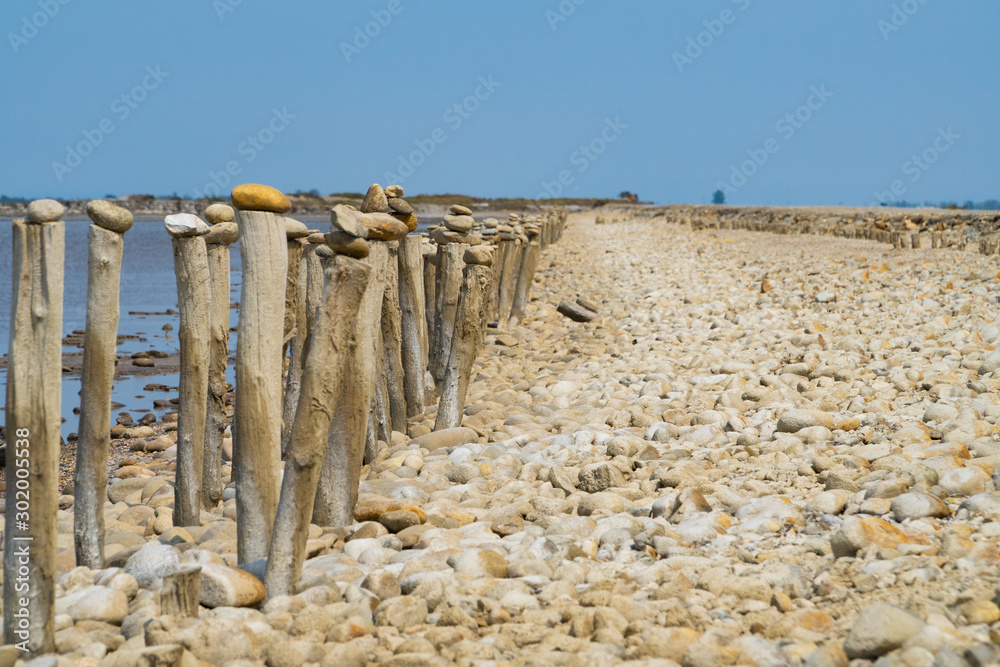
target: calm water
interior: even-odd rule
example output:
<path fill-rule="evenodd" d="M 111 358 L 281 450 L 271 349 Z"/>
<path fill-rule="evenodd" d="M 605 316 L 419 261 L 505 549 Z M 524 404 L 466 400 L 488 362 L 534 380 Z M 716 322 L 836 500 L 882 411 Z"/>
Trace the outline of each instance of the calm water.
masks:
<path fill-rule="evenodd" d="M 179 322 L 172 244 L 160 218 L 137 218 L 133 227 L 125 236 L 121 286 L 119 335 L 137 336 L 139 340 L 125 340 L 118 347 L 119 356 L 127 356 L 140 351 L 157 350 L 169 353 L 179 352 L 177 333 Z M 63 335 L 85 329 L 89 218 L 67 218 L 63 326 Z M 176 387 L 178 383 L 176 374 L 127 378 L 115 382 L 112 399 L 126 407 L 111 410 L 114 417 L 121 411 L 131 412 L 134 418 L 153 410 L 153 399 L 173 398 L 177 392 L 147 392 L 142 389 L 150 383 Z M 11 289 L 11 262 L 12 230 L 9 218 L 0 218 L 0 281 L 0 354 L 6 355 L 8 350 Z M 79 406 L 80 381 L 78 377 L 64 377 L 62 399 L 63 437 L 78 430 L 78 417 L 72 411 Z M 232 288 L 231 301 L 238 302 L 241 280 L 241 268 L 238 242 L 231 247 Z M 299 219 L 313 229 L 329 231 L 329 218 L 303 217 Z M 0 369 L 0 404 L 6 400 L 6 369 Z M 169 308 L 175 312 L 171 315 L 134 315 L 129 312 L 166 312 Z M 238 310 L 231 310 L 230 326 L 235 328 L 238 318 Z M 421 219 L 421 227 L 438 222 L 440 218 Z M 235 351 L 236 333 L 230 335 L 230 351 Z M 232 383 L 234 372 L 231 364 L 227 375 Z M 80 352 L 80 348 L 66 347 L 66 352 Z M 169 323 L 173 331 L 162 330 Z"/>

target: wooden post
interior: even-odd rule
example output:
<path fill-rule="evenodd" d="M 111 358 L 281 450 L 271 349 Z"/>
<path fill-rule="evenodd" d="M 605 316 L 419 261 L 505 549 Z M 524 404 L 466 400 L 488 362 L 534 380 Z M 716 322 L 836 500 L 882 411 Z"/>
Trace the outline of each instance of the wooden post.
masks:
<path fill-rule="evenodd" d="M 287 363 L 283 399 L 281 447 L 282 455 L 286 452 L 291 431 L 291 427 L 298 401 L 303 364 L 302 351 L 306 334 L 306 281 L 305 266 L 302 261 L 306 239 L 309 233 L 304 224 L 290 218 L 285 218 L 288 254 L 288 260 L 285 295 L 285 309 L 283 363 Z"/>
<path fill-rule="evenodd" d="M 516 284 L 514 289 L 508 326 L 516 327 L 524 317 L 527 301 L 541 251 L 540 243 L 538 239 L 539 231 L 534 228 L 529 228 L 528 233 L 530 240 L 523 253 L 521 263 L 516 278 Z"/>
<path fill-rule="evenodd" d="M 236 483 L 238 561 L 246 563 L 266 557 L 278 501 L 279 487 L 281 420 L 281 359 L 287 253 L 285 224 L 277 214 L 289 212 L 291 206 L 288 198 L 273 188 L 257 185 L 242 185 L 233 190 L 232 198 L 237 214 L 242 260 L 242 281 L 236 367 L 236 400 L 233 427 L 233 464 Z"/>
<path fill-rule="evenodd" d="M 424 241 L 421 246 L 421 253 L 423 260 L 423 275 L 425 314 L 425 331 L 426 343 L 423 351 L 424 357 L 423 363 L 426 369 L 429 362 L 430 351 L 434 345 L 436 314 L 436 285 L 437 251 L 434 244 Z"/>
<path fill-rule="evenodd" d="M 13 272 L 6 396 L 6 521 L 4 533 L 4 634 L 6 644 L 16 644 L 30 656 L 56 651 L 54 626 L 61 401 L 63 275 L 65 231 L 61 218 L 65 207 L 52 200 L 39 200 L 29 204 L 27 221 L 13 221 Z"/>
<path fill-rule="evenodd" d="M 446 243 L 438 248 L 437 301 L 438 305 L 435 326 L 434 346 L 430 355 L 430 370 L 436 384 L 440 384 L 443 379 L 453 336 L 458 299 L 462 284 L 462 271 L 464 267 L 463 254 L 470 247 L 463 243 Z"/>
<path fill-rule="evenodd" d="M 160 614 L 185 618 L 198 618 L 200 597 L 201 565 L 190 563 L 183 563 L 163 576 L 163 582 L 160 589 Z"/>
<path fill-rule="evenodd" d="M 375 429 L 369 431 L 365 447 L 364 464 L 369 464 L 375 461 L 379 450 L 378 441 L 391 443 L 392 421 L 389 405 L 384 343 L 381 335 L 375 334 L 375 350 L 375 392 L 373 398 L 371 410 Z"/>
<path fill-rule="evenodd" d="M 404 389 L 405 384 L 403 360 L 402 322 L 399 288 L 399 241 L 386 242 L 388 254 L 381 320 L 382 345 L 385 370 L 385 383 L 390 421 L 395 431 L 407 432 L 407 407 Z M 391 433 L 388 441 L 391 444 Z"/>
<path fill-rule="evenodd" d="M 228 367 L 231 288 L 230 245 L 238 240 L 238 229 L 235 221 L 235 211 L 228 205 L 216 204 L 208 207 L 203 214 L 212 226 L 205 236 L 209 269 L 210 310 L 209 319 L 210 341 L 205 442 L 202 473 L 202 502 L 205 509 L 215 508 L 222 499 L 223 487 L 221 476 L 222 454 L 222 442 L 227 424 L 225 398 L 228 388 L 226 373 Z"/>
<path fill-rule="evenodd" d="M 326 452 L 330 428 L 342 393 L 342 381 L 347 359 L 351 356 L 356 340 L 353 336 L 354 323 L 372 270 L 362 261 L 339 255 L 328 262 L 326 269 L 326 285 L 313 332 L 308 340 L 300 400 L 294 418 L 274 533 L 270 545 L 265 578 L 268 598 L 295 594 L 305 555 L 305 550 L 321 469 Z"/>
<path fill-rule="evenodd" d="M 401 313 L 401 336 L 404 391 L 407 419 L 421 416 L 424 411 L 424 382 L 426 331 L 426 318 L 424 309 L 423 261 L 421 256 L 422 238 L 414 236 L 406 236 L 399 242 L 398 265 L 398 290 Z"/>
<path fill-rule="evenodd" d="M 210 313 L 212 300 L 206 242 L 203 237 L 210 228 L 196 216 L 189 214 L 178 214 L 165 217 L 165 226 L 173 239 L 174 257 L 180 319 L 179 334 L 180 349 L 179 416 L 177 431 L 177 461 L 174 493 L 175 501 L 173 520 L 175 526 L 199 526 L 202 507 L 201 495 L 208 392 L 208 371 L 210 360 Z"/>
<path fill-rule="evenodd" d="M 88 281 L 80 414 L 74 481 L 74 539 L 77 565 L 99 570 L 104 568 L 104 505 L 107 498 L 107 467 L 110 445 L 110 419 L 112 391 L 116 360 L 120 278 L 124 240 L 123 235 L 132 226 L 133 218 L 131 212 L 98 199 L 87 204 L 87 212 L 93 223 L 89 231 Z"/>
<path fill-rule="evenodd" d="M 367 260 L 370 270 L 368 283 L 353 323 L 352 335 L 356 345 L 346 356 L 341 392 L 336 403 L 313 509 L 313 522 L 322 526 L 345 526 L 353 523 L 353 509 L 357 499 L 358 487 L 367 436 L 367 427 L 375 388 L 376 360 L 376 342 L 385 284 L 385 276 L 388 251 L 384 243 L 372 243 Z"/>
<path fill-rule="evenodd" d="M 508 244 L 507 249 L 503 256 L 503 263 L 500 274 L 498 314 L 498 328 L 504 330 L 507 326 L 513 299 L 513 294 L 522 252 L 522 242 L 514 236 L 512 232 L 501 232 L 501 242 Z"/>
<path fill-rule="evenodd" d="M 435 430 L 461 426 L 463 412 L 472 366 L 483 341 L 483 327 L 485 316 L 485 300 L 492 278 L 489 255 L 483 250 L 479 256 L 473 255 L 475 247 L 465 253 L 466 266 L 463 272 L 463 282 L 457 309 L 455 328 L 441 391 L 441 396 L 434 426 Z"/>

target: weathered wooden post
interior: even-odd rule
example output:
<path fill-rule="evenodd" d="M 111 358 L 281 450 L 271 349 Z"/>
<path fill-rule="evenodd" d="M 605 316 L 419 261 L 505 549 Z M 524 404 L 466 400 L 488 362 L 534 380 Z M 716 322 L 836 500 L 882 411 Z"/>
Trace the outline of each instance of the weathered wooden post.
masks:
<path fill-rule="evenodd" d="M 399 289 L 399 241 L 386 242 L 388 253 L 381 322 L 382 343 L 385 372 L 385 386 L 388 402 L 388 411 L 393 429 L 405 433 L 407 429 L 407 407 L 405 395 L 405 379 L 403 359 L 402 318 Z"/>
<path fill-rule="evenodd" d="M 404 393 L 408 419 L 423 415 L 425 392 L 424 378 L 426 362 L 426 320 L 424 298 L 422 246 L 423 241 L 420 237 L 409 235 L 400 240 L 398 259 L 399 287 L 398 291 L 401 314 L 402 358 L 404 377 Z"/>
<path fill-rule="evenodd" d="M 441 395 L 435 422 L 435 430 L 460 427 L 473 363 L 482 345 L 485 314 L 485 299 L 492 279 L 491 254 L 487 246 L 472 246 L 464 254 L 463 283 L 459 298 L 454 332 L 441 391 Z"/>
<path fill-rule="evenodd" d="M 230 245 L 238 240 L 239 233 L 233 208 L 224 204 L 213 204 L 204 211 L 205 219 L 212 225 L 205 239 L 209 269 L 210 311 L 209 320 L 210 342 L 206 426 L 202 476 L 202 504 L 207 509 L 215 508 L 222 499 L 223 487 L 221 475 L 222 453 L 222 442 L 227 424 L 225 398 L 228 388 L 226 373 L 228 367 L 231 288 Z"/>
<path fill-rule="evenodd" d="M 280 215 L 289 211 L 292 205 L 282 192 L 263 185 L 245 184 L 233 189 L 232 202 L 236 209 L 242 262 L 242 280 L 235 383 L 236 393 L 233 426 L 233 465 L 236 484 L 238 558 L 241 563 L 266 558 L 278 502 L 280 464 L 282 351 L 285 283 L 287 268 L 286 226 Z"/>
<path fill-rule="evenodd" d="M 517 271 L 520 265 L 523 244 L 519 238 L 514 227 L 507 225 L 498 228 L 498 234 L 501 244 L 506 244 L 506 248 L 503 254 L 503 264 L 500 270 L 498 292 L 498 328 L 504 330 L 507 326 L 513 300 L 513 294 L 517 277 Z"/>
<path fill-rule="evenodd" d="M 282 454 L 286 451 L 299 394 L 303 361 L 301 353 L 305 338 L 306 327 L 305 322 L 305 290 L 302 259 L 309 231 L 304 223 L 285 216 L 284 221 L 287 240 L 288 258 L 285 293 L 285 310 L 283 347 L 282 356 L 283 364 L 287 364 L 284 379 L 281 446 Z"/>
<path fill-rule="evenodd" d="M 313 330 L 306 344 L 300 397 L 294 417 L 274 532 L 270 544 L 265 579 L 268 597 L 295 594 L 305 556 L 305 550 L 321 469 L 326 453 L 331 424 L 342 396 L 343 373 L 356 343 L 354 323 L 372 270 L 360 260 L 341 255 L 327 262 L 325 287 Z"/>
<path fill-rule="evenodd" d="M 366 260 L 371 269 L 368 284 L 354 320 L 352 334 L 356 346 L 345 361 L 342 388 L 336 406 L 313 509 L 313 523 L 326 526 L 343 526 L 352 523 L 367 435 L 367 430 L 376 381 L 376 341 L 380 339 L 380 319 L 385 286 L 385 276 L 388 251 L 384 243 L 367 243 L 364 239 L 397 240 L 406 234 L 407 227 L 387 214 L 363 214 L 350 206 L 338 205 L 331 211 L 332 231 L 327 236 L 327 243 L 335 253 Z"/>
<path fill-rule="evenodd" d="M 428 240 L 422 238 L 421 253 L 423 260 L 423 274 L 426 342 L 424 352 L 424 366 L 427 367 L 429 361 L 430 351 L 434 345 L 436 306 L 436 292 L 437 246 Z"/>
<path fill-rule="evenodd" d="M 210 340 L 211 280 L 204 236 L 210 229 L 199 217 L 189 214 L 177 214 L 165 217 L 165 226 L 173 241 L 180 321 L 179 332 L 180 351 L 179 414 L 177 433 L 177 463 L 174 493 L 175 501 L 173 520 L 175 526 L 199 526 L 202 507 L 201 495 L 208 392 L 208 373 L 210 361 Z"/>
<path fill-rule="evenodd" d="M 529 294 L 541 251 L 540 241 L 538 239 L 540 232 L 537 227 L 529 226 L 526 230 L 526 234 L 529 240 L 525 247 L 518 273 L 517 273 L 508 326 L 516 327 L 524 317 Z"/>
<path fill-rule="evenodd" d="M 88 203 L 87 212 L 94 224 L 90 226 L 86 323 L 84 345 L 80 414 L 74 482 L 74 538 L 77 565 L 95 570 L 104 569 L 104 504 L 107 497 L 107 467 L 110 445 L 110 408 L 116 359 L 120 278 L 123 252 L 124 234 L 133 225 L 133 216 L 129 211 L 104 201 L 96 200 Z"/>
<path fill-rule="evenodd" d="M 61 398 L 63 277 L 65 228 L 61 219 L 65 207 L 53 200 L 36 200 L 29 205 L 27 220 L 13 221 L 13 273 L 6 397 L 6 424 L 7 442 L 5 468 L 4 599 L 3 603 L 5 644 L 15 644 L 30 656 L 55 651 L 54 627 Z"/>
<path fill-rule="evenodd" d="M 469 210 L 459 206 L 451 206 L 454 215 L 445 217 L 445 226 L 431 231 L 431 239 L 438 244 L 436 282 L 436 300 L 433 343 L 429 356 L 429 370 L 438 386 L 443 379 L 453 333 L 458 298 L 462 283 L 462 271 L 464 267 L 463 255 L 468 246 L 468 234 L 474 223 L 472 218 L 463 212 Z"/>

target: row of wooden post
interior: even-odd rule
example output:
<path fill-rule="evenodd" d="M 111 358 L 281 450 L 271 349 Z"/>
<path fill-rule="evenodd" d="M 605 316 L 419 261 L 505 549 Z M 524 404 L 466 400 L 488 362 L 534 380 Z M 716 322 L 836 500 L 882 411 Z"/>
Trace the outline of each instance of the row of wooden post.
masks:
<path fill-rule="evenodd" d="M 566 213 L 555 209 L 518 231 L 499 231 L 491 257 L 465 243 L 428 244 L 421 236 L 406 236 L 396 241 L 369 241 L 370 252 L 364 260 L 333 253 L 318 235 L 276 210 L 236 210 L 218 204 L 205 211 L 211 227 L 192 214 L 169 216 L 165 222 L 172 239 L 178 293 L 181 365 L 174 520 L 176 526 L 200 525 L 201 510 L 216 507 L 222 498 L 221 452 L 225 429 L 230 298 L 229 245 L 240 240 L 242 271 L 233 440 L 233 478 L 236 486 L 238 560 L 245 563 L 265 558 L 268 596 L 293 593 L 300 576 L 309 524 L 336 526 L 351 524 L 363 462 L 376 458 L 380 442 L 391 442 L 393 430 L 406 432 L 408 420 L 421 418 L 437 392 L 439 399 L 434 429 L 460 426 L 471 372 L 488 321 L 501 330 L 522 321 L 541 250 L 560 238 Z M 30 656 L 54 651 L 54 605 L 62 367 L 63 206 L 51 200 L 32 202 L 27 219 L 13 222 L 13 290 L 6 407 L 6 509 L 4 571 L 5 642 L 22 645 Z M 111 393 L 115 367 L 123 236 L 133 223 L 130 212 L 106 202 L 91 202 L 87 308 L 75 487 L 74 524 L 77 565 L 104 568 L 104 504 L 107 496 Z"/>

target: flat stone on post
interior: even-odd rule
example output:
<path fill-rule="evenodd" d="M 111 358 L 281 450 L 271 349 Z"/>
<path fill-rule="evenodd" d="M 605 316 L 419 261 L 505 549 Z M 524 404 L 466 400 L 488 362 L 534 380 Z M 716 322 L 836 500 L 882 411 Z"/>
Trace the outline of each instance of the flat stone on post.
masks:
<path fill-rule="evenodd" d="M 376 240 L 389 241 L 396 241 L 406 236 L 410 231 L 407 225 L 388 214 L 382 213 L 370 213 L 363 216 L 363 221 L 367 229 L 368 238 Z"/>
<path fill-rule="evenodd" d="M 493 254 L 490 246 L 478 245 L 469 247 L 465 252 L 463 256 L 463 261 L 468 264 L 491 266 L 493 262 Z"/>
<path fill-rule="evenodd" d="M 238 241 L 239 233 L 237 224 L 233 222 L 221 222 L 212 225 L 205 236 L 205 242 L 210 245 L 215 244 L 230 245 Z"/>
<path fill-rule="evenodd" d="M 309 236 L 310 231 L 305 224 L 292 218 L 284 217 L 287 239 L 294 239 L 305 238 Z"/>
<path fill-rule="evenodd" d="M 472 210 L 462 205 L 451 205 L 449 210 L 453 214 L 459 216 L 472 216 Z"/>
<path fill-rule="evenodd" d="M 391 210 L 405 215 L 413 214 L 413 209 L 411 205 L 401 198 L 388 198 L 388 204 Z"/>
<path fill-rule="evenodd" d="M 475 223 L 474 219 L 470 216 L 466 215 L 455 216 L 455 215 L 445 216 L 444 223 L 445 227 L 452 231 L 460 233 L 467 233 L 471 231 Z"/>
<path fill-rule="evenodd" d="M 291 209 L 291 204 L 288 198 L 278 190 L 268 186 L 257 184 L 243 184 L 235 187 L 231 194 L 233 205 L 236 209 L 244 211 L 257 211 L 279 213 L 288 213 Z"/>
<path fill-rule="evenodd" d="M 205 218 L 210 224 L 214 225 L 231 222 L 235 222 L 235 211 L 232 207 L 225 204 L 213 204 L 206 208 L 203 214 Z"/>
<path fill-rule="evenodd" d="M 27 223 L 43 223 L 60 221 L 65 212 L 65 207 L 57 201 L 50 199 L 43 199 L 33 201 L 29 204 L 27 212 Z"/>
<path fill-rule="evenodd" d="M 340 231 L 335 231 L 324 235 L 324 242 L 337 254 L 343 255 L 357 259 L 364 259 L 370 254 L 370 246 L 364 238 L 355 237 Z"/>
<path fill-rule="evenodd" d="M 87 203 L 87 214 L 95 224 L 109 231 L 123 234 L 131 228 L 133 223 L 133 216 L 131 212 L 123 208 L 102 200 L 94 200 Z"/>
<path fill-rule="evenodd" d="M 206 223 L 196 216 L 192 214 L 176 214 L 165 217 L 164 222 L 167 231 L 173 238 L 183 238 L 187 237 L 200 236 L 208 233 L 210 229 Z"/>
<path fill-rule="evenodd" d="M 354 207 L 342 204 L 339 204 L 331 209 L 331 223 L 334 231 L 341 231 L 354 237 L 363 239 L 367 238 L 368 234 L 364 221 L 364 215 Z"/>

